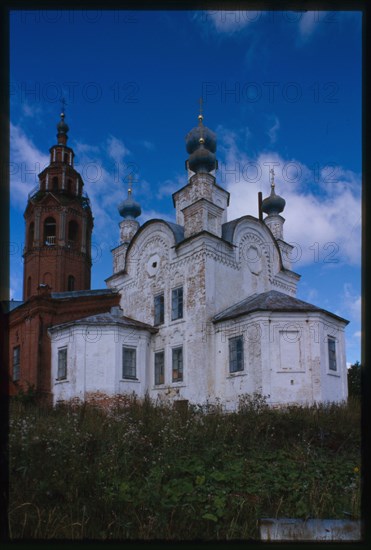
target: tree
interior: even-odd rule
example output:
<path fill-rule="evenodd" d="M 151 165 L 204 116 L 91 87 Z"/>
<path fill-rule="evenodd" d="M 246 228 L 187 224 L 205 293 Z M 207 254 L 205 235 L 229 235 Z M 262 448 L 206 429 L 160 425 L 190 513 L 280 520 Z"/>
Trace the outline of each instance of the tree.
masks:
<path fill-rule="evenodd" d="M 348 392 L 350 397 L 356 396 L 359 397 L 361 396 L 361 366 L 358 360 L 356 363 L 352 365 L 348 370 Z"/>

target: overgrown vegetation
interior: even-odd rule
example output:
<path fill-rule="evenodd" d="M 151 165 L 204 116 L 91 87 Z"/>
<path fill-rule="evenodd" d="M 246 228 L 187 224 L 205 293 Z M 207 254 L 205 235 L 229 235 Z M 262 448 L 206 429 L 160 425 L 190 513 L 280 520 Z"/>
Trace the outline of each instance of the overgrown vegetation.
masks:
<path fill-rule="evenodd" d="M 361 397 L 361 365 L 357 360 L 348 370 L 348 391 L 350 397 Z"/>
<path fill-rule="evenodd" d="M 258 519 L 264 517 L 306 517 L 329 518 L 360 517 L 360 407 L 356 400 L 344 405 L 325 405 L 309 408 L 292 406 L 282 409 L 269 409 L 260 396 L 242 398 L 238 412 L 226 414 L 217 406 L 192 407 L 187 410 L 153 403 L 148 397 L 142 402 L 133 397 L 121 396 L 110 400 L 111 408 L 88 404 L 69 403 L 53 408 L 41 408 L 32 403 L 15 402 L 11 404 L 10 437 L 10 487 L 9 526 L 11 538 L 128 539 L 258 539 Z"/>

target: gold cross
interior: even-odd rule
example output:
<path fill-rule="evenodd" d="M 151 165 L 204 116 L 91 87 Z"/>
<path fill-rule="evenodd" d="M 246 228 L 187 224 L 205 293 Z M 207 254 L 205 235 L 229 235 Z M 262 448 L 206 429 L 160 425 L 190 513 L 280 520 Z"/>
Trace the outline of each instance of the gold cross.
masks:
<path fill-rule="evenodd" d="M 129 198 L 133 190 L 133 183 L 137 182 L 135 181 L 138 181 L 133 179 L 133 175 L 131 172 L 128 176 L 128 192 Z"/>
<path fill-rule="evenodd" d="M 274 168 L 270 169 L 270 171 L 271 175 L 272 173 L 271 182 L 271 186 L 273 187 L 275 186 L 274 179 L 275 171 L 274 173 Z"/>

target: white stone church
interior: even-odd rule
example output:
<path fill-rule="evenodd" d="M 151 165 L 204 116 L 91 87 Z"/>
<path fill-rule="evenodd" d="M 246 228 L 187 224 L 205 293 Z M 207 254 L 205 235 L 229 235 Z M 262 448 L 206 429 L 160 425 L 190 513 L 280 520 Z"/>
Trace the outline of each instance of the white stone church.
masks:
<path fill-rule="evenodd" d="M 201 113 L 198 124 L 186 135 L 188 183 L 173 194 L 176 223 L 153 219 L 140 226 L 136 219 L 141 213 L 140 205 L 133 200 L 131 187 L 126 198 L 120 205 L 120 243 L 113 251 L 113 274 L 106 280 L 107 286 L 120 294 L 120 305 L 109 312 L 65 323 L 49 329 L 52 345 L 52 389 L 54 402 L 77 397 L 84 400 L 97 391 L 111 395 L 135 392 L 141 398 L 147 393 L 155 400 L 186 400 L 195 404 L 219 401 L 229 410 L 236 409 L 241 395 L 259 392 L 273 405 L 292 403 L 305 404 L 330 401 L 341 401 L 347 399 L 347 377 L 344 328 L 349 322 L 330 312 L 295 298 L 300 276 L 291 269 L 290 256 L 292 246 L 284 240 L 284 199 L 276 194 L 274 176 L 272 171 L 270 195 L 260 202 L 259 217 L 248 215 L 227 222 L 227 211 L 231 195 L 216 182 L 216 135 L 204 125 Z"/>

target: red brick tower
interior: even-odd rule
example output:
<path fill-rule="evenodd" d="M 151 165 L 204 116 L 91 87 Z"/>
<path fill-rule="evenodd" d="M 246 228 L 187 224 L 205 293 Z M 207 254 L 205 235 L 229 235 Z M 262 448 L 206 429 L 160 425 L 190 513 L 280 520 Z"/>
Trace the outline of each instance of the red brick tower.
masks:
<path fill-rule="evenodd" d="M 24 266 L 23 299 L 26 300 L 35 295 L 40 284 L 49 286 L 53 292 L 58 292 L 90 289 L 91 269 L 91 238 L 93 222 L 89 199 L 83 191 L 83 182 L 81 176 L 74 168 L 74 152 L 67 144 L 69 128 L 65 121 L 65 114 L 62 110 L 61 119 L 57 125 L 57 144 L 50 147 L 50 163 L 39 175 L 39 185 L 29 195 L 24 215 L 26 222 L 26 233 L 24 255 Z"/>

